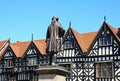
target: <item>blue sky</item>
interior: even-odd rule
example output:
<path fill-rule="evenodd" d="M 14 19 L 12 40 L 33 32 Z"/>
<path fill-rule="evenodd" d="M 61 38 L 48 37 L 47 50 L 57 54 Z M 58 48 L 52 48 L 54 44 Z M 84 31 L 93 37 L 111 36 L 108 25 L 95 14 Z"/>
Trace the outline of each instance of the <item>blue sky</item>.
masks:
<path fill-rule="evenodd" d="M 10 37 L 11 41 L 11 42 L 22 41 L 26 41 L 31 40 L 31 36 L 33 32 L 34 37 L 35 41 L 37 39 L 44 39 L 46 35 L 46 31 L 48 26 L 51 22 L 51 19 L 54 15 L 59 17 L 59 22 L 65 27 L 63 28 L 67 30 L 69 26 L 69 22 L 71 21 L 73 29 L 74 29 L 80 33 L 84 33 L 98 31 L 104 20 L 104 16 L 106 16 L 106 21 L 114 27 L 120 27 L 120 0 L 0 0 L 0 40 L 9 39 Z"/>

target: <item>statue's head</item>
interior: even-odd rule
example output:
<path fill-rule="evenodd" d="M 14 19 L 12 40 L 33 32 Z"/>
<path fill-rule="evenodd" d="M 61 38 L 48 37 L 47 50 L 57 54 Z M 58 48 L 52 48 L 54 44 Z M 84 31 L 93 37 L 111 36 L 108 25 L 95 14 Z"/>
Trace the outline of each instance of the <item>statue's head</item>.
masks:
<path fill-rule="evenodd" d="M 58 16 L 53 16 L 52 19 L 52 21 L 57 21 L 57 23 L 59 19 Z"/>

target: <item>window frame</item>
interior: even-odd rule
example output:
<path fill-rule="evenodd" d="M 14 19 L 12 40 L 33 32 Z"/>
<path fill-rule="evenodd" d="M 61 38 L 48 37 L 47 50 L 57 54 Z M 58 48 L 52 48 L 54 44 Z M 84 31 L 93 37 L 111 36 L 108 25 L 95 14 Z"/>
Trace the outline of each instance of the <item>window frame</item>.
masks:
<path fill-rule="evenodd" d="M 75 47 L 75 43 L 74 38 L 70 37 L 72 38 L 69 38 L 65 39 L 64 48 L 65 49 L 70 49 Z"/>
<path fill-rule="evenodd" d="M 28 57 L 28 59 L 27 57 L 28 63 L 27 62 L 28 66 L 37 66 L 38 64 L 38 60 L 36 56 L 32 57 Z"/>
<path fill-rule="evenodd" d="M 99 38 L 99 46 L 100 46 L 112 45 L 112 36 L 109 34 L 102 34 L 104 35 L 100 35 Z"/>
<path fill-rule="evenodd" d="M 5 59 L 5 66 L 4 64 L 5 68 L 12 68 L 13 66 L 13 64 L 12 59 Z"/>
<path fill-rule="evenodd" d="M 96 62 L 95 64 L 95 75 L 96 73 L 95 77 L 98 78 L 114 78 L 114 71 L 113 62 L 111 61 L 105 61 L 103 62 Z M 100 68 L 97 68 L 96 64 L 97 65 L 98 64 L 105 65 L 103 64 L 107 64 L 110 63 L 112 65 L 110 66 L 112 67 L 109 66 L 108 65 L 106 69 L 105 66 L 100 66 Z M 105 76 L 103 75 L 104 71 L 102 70 L 107 70 L 106 73 L 107 71 L 107 75 Z M 100 73 L 101 71 L 100 75 L 98 74 L 97 76 L 97 70 L 100 69 Z M 111 73 L 110 76 L 108 72 L 111 71 L 110 73 Z M 111 68 L 111 70 L 109 69 Z"/>

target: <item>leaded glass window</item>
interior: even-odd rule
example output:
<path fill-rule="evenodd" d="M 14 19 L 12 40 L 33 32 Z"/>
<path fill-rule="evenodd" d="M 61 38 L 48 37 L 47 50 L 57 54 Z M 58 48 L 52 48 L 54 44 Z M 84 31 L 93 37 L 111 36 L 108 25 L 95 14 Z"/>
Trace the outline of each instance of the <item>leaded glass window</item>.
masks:
<path fill-rule="evenodd" d="M 4 66 L 5 68 L 9 68 L 13 67 L 13 63 L 14 63 L 12 59 L 13 59 L 13 55 L 11 51 L 9 50 L 5 53 L 4 58 Z"/>
<path fill-rule="evenodd" d="M 32 66 L 37 65 L 37 57 L 29 57 L 28 60 L 28 66 Z"/>
<path fill-rule="evenodd" d="M 66 40 L 65 38 L 64 48 L 66 49 L 70 48 L 74 48 L 75 46 L 75 42 L 73 36 L 67 36 Z"/>
<path fill-rule="evenodd" d="M 11 61 L 12 60 L 5 60 L 5 67 L 7 68 L 12 66 Z"/>
<path fill-rule="evenodd" d="M 110 45 L 112 44 L 112 38 L 110 34 L 106 34 L 108 35 L 105 34 L 104 35 L 100 35 L 99 42 L 99 46 Z"/>
<path fill-rule="evenodd" d="M 113 66 L 111 62 L 104 62 L 102 63 L 97 63 L 95 64 L 96 70 L 96 78 L 112 78 L 113 76 Z"/>

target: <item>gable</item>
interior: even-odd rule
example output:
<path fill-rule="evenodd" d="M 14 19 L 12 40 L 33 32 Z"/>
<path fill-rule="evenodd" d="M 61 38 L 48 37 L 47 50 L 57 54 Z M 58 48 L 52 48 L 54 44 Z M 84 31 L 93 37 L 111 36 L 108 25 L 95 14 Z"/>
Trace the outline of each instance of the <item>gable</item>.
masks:
<path fill-rule="evenodd" d="M 15 43 L 11 43 L 10 45 L 12 49 L 17 57 L 22 57 L 25 53 L 31 42 L 32 41 L 22 42 L 19 41 Z"/>
<path fill-rule="evenodd" d="M 39 51 L 42 55 L 46 55 L 46 40 L 44 39 L 40 40 L 34 40 L 33 42 Z"/>
<path fill-rule="evenodd" d="M 117 50 L 116 54 L 117 52 L 118 54 L 119 48 L 118 49 L 119 46 L 118 41 L 115 35 L 111 29 L 110 30 L 111 27 L 105 22 L 104 22 L 99 31 L 98 32 L 98 33 L 93 42 L 88 51 L 88 55 L 90 56 L 105 55 L 110 55 L 115 54 L 115 51 Z"/>
<path fill-rule="evenodd" d="M 31 40 L 31 42 L 26 51 L 25 50 L 25 55 L 24 53 L 23 57 L 30 56 L 38 56 L 36 55 L 40 54 L 37 48 L 33 42 Z"/>
<path fill-rule="evenodd" d="M 4 52 L 3 53 L 2 57 L 3 59 L 8 58 L 16 58 L 16 57 L 13 51 L 9 45 L 8 46 Z"/>
<path fill-rule="evenodd" d="M 64 49 L 70 49 L 75 47 L 75 41 L 74 36 L 73 36 L 71 31 L 69 29 L 68 32 L 67 32 L 65 37 L 64 40 L 63 44 L 64 46 L 63 45 Z"/>
<path fill-rule="evenodd" d="M 63 43 L 61 47 L 60 52 L 58 52 L 57 57 L 72 57 L 81 56 L 82 54 L 82 52 L 76 39 L 75 36 L 74 36 L 71 28 L 69 28 L 65 35 L 63 39 Z"/>

